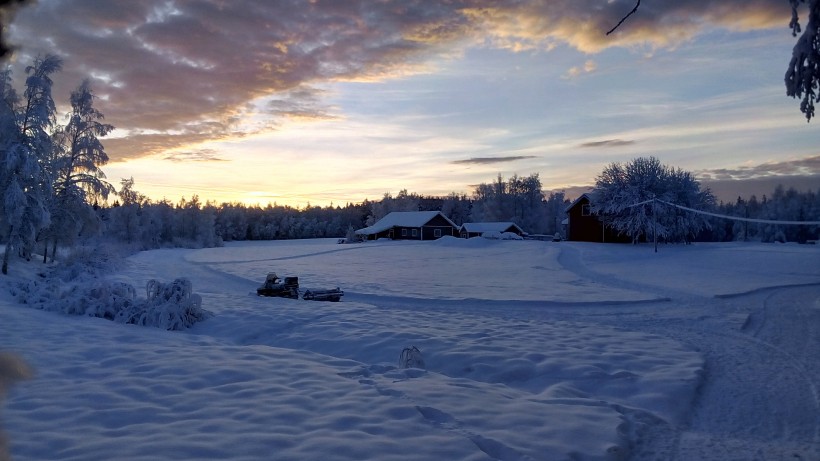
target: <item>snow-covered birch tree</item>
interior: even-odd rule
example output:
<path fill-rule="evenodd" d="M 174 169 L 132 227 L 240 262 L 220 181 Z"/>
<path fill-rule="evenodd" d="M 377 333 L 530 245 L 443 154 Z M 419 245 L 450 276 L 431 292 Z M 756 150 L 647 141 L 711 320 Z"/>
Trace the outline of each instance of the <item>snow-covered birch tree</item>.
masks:
<path fill-rule="evenodd" d="M 52 84 L 51 75 L 61 69 L 62 60 L 54 55 L 37 56 L 33 65 L 27 67 L 26 88 L 21 101 L 16 98 L 7 76 L 4 85 L 4 102 L 11 105 L 4 109 L 7 114 L 11 111 L 14 121 L 14 131 L 4 134 L 8 136 L 3 157 L 3 178 L 2 223 L 7 238 L 2 267 L 2 273 L 7 274 L 10 255 L 15 251 L 24 256 L 29 256 L 38 232 L 49 224 L 50 216 L 46 205 L 51 189 L 51 178 L 47 166 L 52 155 L 53 145 L 50 132 L 55 123 L 55 106 L 52 96 Z"/>
<path fill-rule="evenodd" d="M 67 114 L 68 122 L 64 127 L 60 127 L 54 134 L 56 153 L 53 163 L 54 177 L 53 198 L 51 203 L 52 223 L 47 234 L 52 244 L 52 259 L 54 258 L 58 241 L 71 242 L 90 219 L 97 219 L 91 208 L 91 203 L 98 199 L 105 199 L 116 190 L 107 180 L 100 167 L 108 162 L 108 156 L 99 138 L 107 135 L 114 129 L 113 125 L 103 123 L 104 115 L 93 105 L 95 97 L 87 78 L 70 95 L 71 112 Z M 44 261 L 47 255 L 47 249 L 44 253 Z"/>

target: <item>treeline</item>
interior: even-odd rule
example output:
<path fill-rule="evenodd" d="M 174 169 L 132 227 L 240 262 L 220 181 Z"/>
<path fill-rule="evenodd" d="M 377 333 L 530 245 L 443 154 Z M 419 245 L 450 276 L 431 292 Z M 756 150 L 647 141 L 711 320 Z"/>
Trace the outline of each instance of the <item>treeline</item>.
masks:
<path fill-rule="evenodd" d="M 721 203 L 717 205 L 715 213 L 754 220 L 777 221 L 820 221 L 820 188 L 816 191 L 799 192 L 793 188 L 785 188 L 779 184 L 769 198 L 765 194 L 760 200 L 754 195 L 746 199 L 740 197 L 733 203 Z M 710 218 L 711 228 L 705 232 L 702 238 L 714 241 L 751 241 L 774 242 L 793 242 L 804 243 L 808 240 L 818 240 L 820 236 L 820 226 L 798 225 L 781 225 L 772 223 L 754 222 L 716 218 Z"/>
<path fill-rule="evenodd" d="M 516 175 L 505 181 L 500 175 L 494 183 L 477 185 L 474 196 L 452 193 L 445 197 L 425 196 L 403 190 L 396 195 L 386 194 L 379 200 L 341 206 L 308 206 L 302 209 L 273 204 L 264 207 L 234 203 L 201 202 L 198 196 L 174 204 L 166 200 L 154 202 L 135 190 L 133 179 L 122 180 L 118 200 L 112 207 L 98 207 L 99 227 L 89 228 L 89 236 L 96 234 L 107 240 L 121 242 L 143 249 L 170 247 L 203 247 L 218 246 L 227 241 L 346 237 L 355 230 L 371 225 L 393 211 L 441 211 L 457 224 L 474 221 L 513 221 L 530 233 L 553 234 L 560 231 L 567 201 L 562 193 L 544 194 L 537 173 L 525 178 Z"/>

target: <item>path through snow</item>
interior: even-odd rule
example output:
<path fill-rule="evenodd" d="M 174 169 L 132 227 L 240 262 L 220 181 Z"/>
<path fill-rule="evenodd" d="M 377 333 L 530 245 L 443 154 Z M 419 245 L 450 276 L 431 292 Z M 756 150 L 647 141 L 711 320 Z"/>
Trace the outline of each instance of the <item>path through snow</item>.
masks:
<path fill-rule="evenodd" d="M 708 297 L 676 289 L 661 288 L 652 285 L 619 280 L 617 276 L 597 273 L 584 263 L 577 249 L 566 247 L 558 259 L 564 267 L 580 275 L 596 279 L 600 283 L 614 283 L 629 289 L 640 289 L 668 297 L 669 302 L 650 306 L 642 313 L 625 315 L 613 309 L 580 315 L 588 322 L 593 321 L 628 329 L 658 334 L 691 345 L 703 354 L 706 361 L 704 382 L 699 390 L 689 423 L 678 427 L 663 423 L 650 427 L 634 450 L 632 460 L 820 460 L 820 366 L 820 284 L 801 286 L 769 288 L 735 296 Z"/>

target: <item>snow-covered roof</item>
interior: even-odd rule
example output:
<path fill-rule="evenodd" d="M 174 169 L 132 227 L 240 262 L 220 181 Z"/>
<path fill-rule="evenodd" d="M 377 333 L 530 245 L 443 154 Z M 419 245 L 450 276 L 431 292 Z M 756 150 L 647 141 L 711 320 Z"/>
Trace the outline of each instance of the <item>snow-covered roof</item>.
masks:
<path fill-rule="evenodd" d="M 464 223 L 461 228 L 461 229 L 470 233 L 499 232 L 504 232 L 512 226 L 514 226 L 520 231 L 522 229 L 513 222 L 478 222 L 476 223 Z"/>
<path fill-rule="evenodd" d="M 395 227 L 421 227 L 428 223 L 439 214 L 454 227 L 459 227 L 450 220 L 439 211 L 416 211 L 414 212 L 391 212 L 371 226 L 354 231 L 358 235 L 370 235 L 379 233 Z"/>

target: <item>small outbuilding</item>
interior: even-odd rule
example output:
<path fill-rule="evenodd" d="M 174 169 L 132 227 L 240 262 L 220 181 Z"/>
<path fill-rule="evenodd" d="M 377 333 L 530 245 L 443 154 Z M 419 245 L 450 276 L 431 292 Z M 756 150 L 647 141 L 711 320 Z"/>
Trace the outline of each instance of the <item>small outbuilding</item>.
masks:
<path fill-rule="evenodd" d="M 566 232 L 567 240 L 574 241 L 623 243 L 631 242 L 628 237 L 620 234 L 605 223 L 598 214 L 592 212 L 591 207 L 591 198 L 589 194 L 584 193 L 569 205 L 565 210 L 567 215 L 566 226 Z"/>
<path fill-rule="evenodd" d="M 370 226 L 362 229 L 356 230 L 355 234 L 364 240 L 373 240 L 381 238 L 387 238 L 395 240 L 433 240 L 445 236 L 457 236 L 459 227 L 439 211 L 418 211 L 416 212 L 392 212 Z"/>
<path fill-rule="evenodd" d="M 506 233 L 513 233 L 519 236 L 523 236 L 525 232 L 516 224 L 513 222 L 479 222 L 477 223 L 463 223 L 460 229 L 460 237 L 465 238 L 469 238 L 481 236 L 486 232 L 503 234 Z"/>

